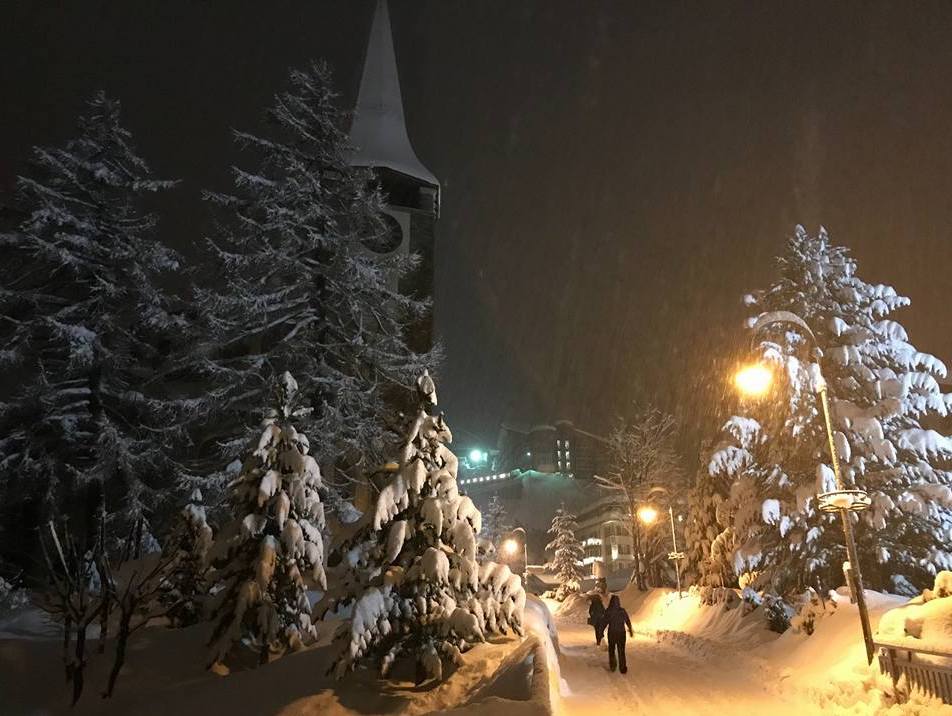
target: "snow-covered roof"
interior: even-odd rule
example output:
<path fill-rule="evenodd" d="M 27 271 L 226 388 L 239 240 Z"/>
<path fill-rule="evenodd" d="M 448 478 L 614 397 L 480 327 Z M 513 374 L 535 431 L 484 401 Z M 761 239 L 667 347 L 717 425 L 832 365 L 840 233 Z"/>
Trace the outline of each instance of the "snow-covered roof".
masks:
<path fill-rule="evenodd" d="M 388 9 L 386 0 L 378 0 L 372 24 L 350 136 L 350 140 L 357 149 L 351 163 L 358 166 L 387 168 L 439 188 L 439 182 L 417 157 L 410 142 L 406 127 Z"/>

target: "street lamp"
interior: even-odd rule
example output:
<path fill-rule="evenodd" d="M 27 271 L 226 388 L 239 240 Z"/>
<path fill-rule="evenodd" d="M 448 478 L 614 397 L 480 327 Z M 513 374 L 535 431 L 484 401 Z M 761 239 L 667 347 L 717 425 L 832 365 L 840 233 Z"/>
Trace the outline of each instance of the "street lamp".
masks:
<path fill-rule="evenodd" d="M 511 532 L 511 536 L 504 540 L 502 544 L 502 549 L 504 553 L 508 557 L 510 561 L 516 557 L 521 547 L 523 555 L 523 568 L 522 573 L 523 583 L 525 583 L 527 574 L 528 563 L 527 554 L 527 536 L 525 531 L 522 527 L 518 527 Z"/>
<path fill-rule="evenodd" d="M 648 527 L 655 522 L 658 516 L 658 510 L 649 505 L 644 505 L 639 507 L 636 513 L 639 520 Z"/>
<path fill-rule="evenodd" d="M 787 323 L 797 326 L 812 343 L 815 362 L 815 371 L 812 377 L 814 389 L 820 398 L 829 450 L 837 489 L 817 495 L 819 510 L 829 513 L 840 513 L 848 559 L 847 581 L 859 611 L 868 663 L 872 662 L 874 650 L 871 630 L 852 524 L 849 513 L 862 511 L 870 507 L 871 501 L 867 493 L 860 489 L 847 489 L 843 480 L 832 427 L 827 384 L 820 371 L 820 361 L 822 354 L 815 335 L 802 318 L 789 311 L 777 311 L 764 314 L 752 326 L 753 336 L 768 326 Z M 739 389 L 751 396 L 761 396 L 767 392 L 772 378 L 768 369 L 763 366 L 750 366 L 736 373 L 735 382 Z"/>

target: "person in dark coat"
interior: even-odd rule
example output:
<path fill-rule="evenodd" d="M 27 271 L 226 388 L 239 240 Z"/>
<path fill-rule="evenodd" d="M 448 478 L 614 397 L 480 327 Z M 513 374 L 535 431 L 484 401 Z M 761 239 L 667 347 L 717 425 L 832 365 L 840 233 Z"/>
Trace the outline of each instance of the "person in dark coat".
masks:
<path fill-rule="evenodd" d="M 621 607 L 618 595 L 612 595 L 609 604 L 602 617 L 603 629 L 607 628 L 610 671 L 616 671 L 616 651 L 617 653 L 617 664 L 622 674 L 627 673 L 627 668 L 625 652 L 626 634 L 633 636 L 633 632 L 629 616 L 625 609 Z"/>
<path fill-rule="evenodd" d="M 596 646 L 600 645 L 604 634 L 603 617 L 605 610 L 600 594 L 590 595 L 590 603 L 588 624 L 593 626 L 595 632 Z"/>

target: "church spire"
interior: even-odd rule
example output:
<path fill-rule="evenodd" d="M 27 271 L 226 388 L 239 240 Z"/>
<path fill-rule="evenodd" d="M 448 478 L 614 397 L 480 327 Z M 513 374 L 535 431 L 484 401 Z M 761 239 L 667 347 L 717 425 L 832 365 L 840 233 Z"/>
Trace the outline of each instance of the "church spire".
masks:
<path fill-rule="evenodd" d="M 363 68 L 355 114 L 349 137 L 356 148 L 353 165 L 389 169 L 435 187 L 439 187 L 438 179 L 420 162 L 413 149 L 406 128 L 388 9 L 386 0 L 378 0 L 374 15 Z"/>

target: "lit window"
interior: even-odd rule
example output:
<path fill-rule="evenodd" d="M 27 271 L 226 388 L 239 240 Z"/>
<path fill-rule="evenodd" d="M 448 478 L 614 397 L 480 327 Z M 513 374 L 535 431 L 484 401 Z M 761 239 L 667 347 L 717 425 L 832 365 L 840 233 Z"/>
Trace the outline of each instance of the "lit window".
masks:
<path fill-rule="evenodd" d="M 557 447 L 561 448 L 562 444 L 562 442 L 560 438 L 558 441 L 557 439 Z"/>
<path fill-rule="evenodd" d="M 571 470 L 571 463 L 569 462 L 566 463 L 566 468 L 567 470 Z"/>

